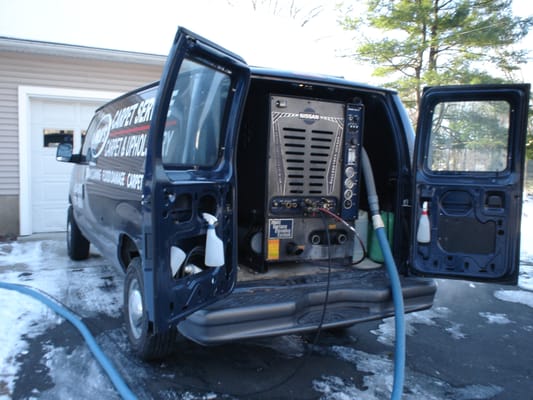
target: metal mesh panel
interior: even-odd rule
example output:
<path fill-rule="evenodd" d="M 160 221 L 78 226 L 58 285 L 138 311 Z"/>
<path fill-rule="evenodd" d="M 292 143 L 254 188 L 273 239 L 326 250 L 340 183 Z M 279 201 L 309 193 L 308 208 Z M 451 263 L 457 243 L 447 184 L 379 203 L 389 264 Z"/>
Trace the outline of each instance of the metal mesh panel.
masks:
<path fill-rule="evenodd" d="M 344 105 L 339 103 L 316 101 L 305 99 L 277 97 L 273 96 L 271 100 L 271 119 L 269 177 L 269 196 L 330 196 L 339 194 L 341 172 L 340 167 L 344 121 Z"/>

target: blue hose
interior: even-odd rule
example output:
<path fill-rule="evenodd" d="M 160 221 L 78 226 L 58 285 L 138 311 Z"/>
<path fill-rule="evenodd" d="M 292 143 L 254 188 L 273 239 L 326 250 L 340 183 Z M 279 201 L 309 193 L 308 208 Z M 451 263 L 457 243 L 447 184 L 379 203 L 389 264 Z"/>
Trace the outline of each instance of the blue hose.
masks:
<path fill-rule="evenodd" d="M 361 156 L 362 170 L 365 181 L 370 212 L 372 216 L 373 227 L 376 233 L 377 239 L 383 255 L 386 269 L 389 276 L 394 307 L 395 319 L 395 341 L 394 364 L 394 379 L 393 388 L 391 396 L 391 400 L 400 400 L 403 392 L 406 346 L 403 296 L 398 272 L 386 235 L 383 221 L 380 214 L 380 210 L 374 178 L 370 161 L 367 152 L 362 148 Z"/>
<path fill-rule="evenodd" d="M 107 374 L 118 392 L 123 399 L 130 400 L 136 399 L 136 397 L 126 384 L 109 359 L 105 355 L 84 323 L 76 315 L 39 292 L 26 286 L 12 283 L 0 282 L 0 288 L 15 291 L 30 296 L 44 304 L 74 325 L 82 335 L 94 356 L 100 364 Z"/>
<path fill-rule="evenodd" d="M 404 307 L 402 291 L 398 271 L 387 240 L 384 227 L 379 227 L 375 230 L 384 258 L 384 262 L 389 276 L 394 306 L 395 320 L 395 339 L 394 364 L 394 378 L 393 389 L 391 397 L 392 400 L 397 400 L 401 399 L 403 389 L 406 345 L 404 313 Z"/>

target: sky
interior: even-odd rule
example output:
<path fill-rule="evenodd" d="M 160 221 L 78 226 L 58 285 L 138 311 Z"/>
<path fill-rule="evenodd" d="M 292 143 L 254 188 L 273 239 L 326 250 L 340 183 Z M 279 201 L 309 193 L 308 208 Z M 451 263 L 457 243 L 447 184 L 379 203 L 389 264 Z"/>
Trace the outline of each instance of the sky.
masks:
<path fill-rule="evenodd" d="M 371 66 L 360 65 L 349 59 L 336 56 L 340 52 L 347 51 L 352 44 L 353 33 L 344 32 L 337 22 L 338 14 L 335 10 L 336 0 L 308 0 L 309 3 L 324 5 L 324 11 L 302 28 L 288 17 L 275 17 L 266 12 L 253 12 L 250 0 L 99 0 L 83 1 L 61 0 L 0 0 L 0 36 L 20 38 L 157 54 L 167 54 L 178 25 L 185 27 L 215 42 L 240 55 L 251 65 L 263 66 L 344 76 L 349 79 L 371 83 L 380 83 L 371 74 Z M 514 0 L 514 14 L 523 17 L 532 15 L 530 0 Z M 523 81 L 533 82 L 533 61 L 524 68 Z M 533 32 L 522 45 L 533 51 Z M 353 3 L 361 9 L 361 2 L 346 0 Z"/>

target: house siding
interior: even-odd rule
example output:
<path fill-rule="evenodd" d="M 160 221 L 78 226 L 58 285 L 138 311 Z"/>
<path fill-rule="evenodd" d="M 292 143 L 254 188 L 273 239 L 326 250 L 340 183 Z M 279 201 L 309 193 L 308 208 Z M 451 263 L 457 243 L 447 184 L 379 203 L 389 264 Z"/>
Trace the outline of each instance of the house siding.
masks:
<path fill-rule="evenodd" d="M 19 194 L 19 162 L 18 91 L 19 86 L 29 86 L 113 92 L 126 92 L 159 79 L 161 74 L 165 58 L 161 56 L 146 55 L 135 58 L 135 53 L 116 52 L 102 49 L 81 48 L 73 46 L 54 45 L 50 51 L 50 44 L 42 44 L 46 51 L 51 52 L 55 51 L 60 54 L 45 54 L 41 51 L 31 52 L 31 48 L 40 49 L 39 41 L 28 46 L 26 41 L 23 48 L 14 51 L 13 46 L 5 45 L 7 39 L 3 38 L 0 42 L 0 197 L 4 196 L 0 201 L 0 235 L 17 233 L 18 229 L 13 227 L 13 213 L 12 205 Z M 72 57 L 68 55 L 69 51 L 73 53 Z M 5 208 L 8 203 L 10 209 Z M 141 62 L 146 58 L 146 63 Z"/>

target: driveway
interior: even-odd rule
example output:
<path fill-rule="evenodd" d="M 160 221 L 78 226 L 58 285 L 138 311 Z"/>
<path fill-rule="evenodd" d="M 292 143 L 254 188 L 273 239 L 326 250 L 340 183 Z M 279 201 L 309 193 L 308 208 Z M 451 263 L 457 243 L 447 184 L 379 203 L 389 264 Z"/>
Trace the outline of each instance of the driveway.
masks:
<path fill-rule="evenodd" d="M 174 354 L 169 359 L 156 363 L 143 363 L 130 354 L 121 314 L 123 277 L 95 252 L 84 262 L 69 261 L 62 235 L 27 241 L 0 244 L 0 281 L 24 283 L 46 292 L 67 306 L 82 318 L 135 394 L 142 399 L 389 399 L 392 384 L 393 320 L 389 319 L 360 324 L 341 331 L 322 332 L 316 345 L 314 335 L 295 335 L 241 342 L 215 347 L 203 347 L 182 339 L 177 342 Z M 533 256 L 526 248 L 519 287 L 514 287 L 441 280 L 433 309 L 407 315 L 407 359 L 404 399 L 531 399 L 533 375 L 533 317 Z M 35 300 L 14 292 L 0 289 L 0 399 L 119 399 L 117 393 L 74 328 Z"/>

